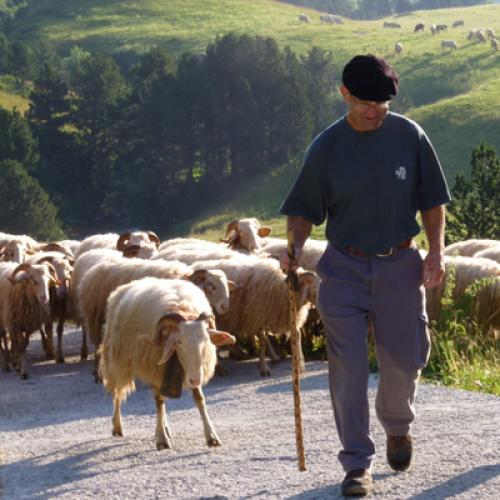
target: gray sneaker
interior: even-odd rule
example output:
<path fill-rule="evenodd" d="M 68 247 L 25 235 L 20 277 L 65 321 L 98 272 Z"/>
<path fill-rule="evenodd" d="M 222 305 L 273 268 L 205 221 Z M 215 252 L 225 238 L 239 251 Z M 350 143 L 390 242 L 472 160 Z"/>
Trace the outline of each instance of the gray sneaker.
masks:
<path fill-rule="evenodd" d="M 410 468 L 413 452 L 413 444 L 411 435 L 407 434 L 402 436 L 387 436 L 387 460 L 391 468 L 396 471 L 404 471 Z"/>
<path fill-rule="evenodd" d="M 366 469 L 357 469 L 348 472 L 341 483 L 341 492 L 343 496 L 365 496 L 371 494 L 373 490 L 373 483 L 370 470 Z"/>

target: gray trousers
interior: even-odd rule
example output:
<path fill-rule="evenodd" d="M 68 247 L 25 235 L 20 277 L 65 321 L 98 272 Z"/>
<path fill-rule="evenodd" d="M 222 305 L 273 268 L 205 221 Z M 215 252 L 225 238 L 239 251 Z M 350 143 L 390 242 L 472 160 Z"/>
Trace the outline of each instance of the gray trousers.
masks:
<path fill-rule="evenodd" d="M 345 471 L 370 467 L 375 454 L 375 448 L 369 432 L 368 381 L 369 372 L 367 339 L 368 319 L 373 320 L 379 377 L 376 399 L 376 414 L 387 434 L 400 436 L 408 433 L 415 418 L 414 403 L 420 371 L 427 362 L 430 351 L 430 344 L 425 307 L 425 295 L 422 280 L 422 258 L 416 248 L 398 250 L 390 257 L 356 257 L 329 245 L 316 267 L 321 280 L 318 298 L 318 309 L 326 331 L 330 389 L 336 425 L 342 448 L 339 454 L 339 459 Z"/>

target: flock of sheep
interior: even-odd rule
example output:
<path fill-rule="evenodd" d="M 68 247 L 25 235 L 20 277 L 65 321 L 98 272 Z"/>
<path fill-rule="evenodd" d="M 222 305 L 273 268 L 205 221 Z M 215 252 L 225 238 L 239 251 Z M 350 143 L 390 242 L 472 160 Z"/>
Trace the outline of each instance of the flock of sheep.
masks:
<path fill-rule="evenodd" d="M 468 31 L 467 40 L 474 42 L 480 42 L 485 43 L 489 40 L 490 44 L 494 51 L 498 51 L 498 41 L 495 32 L 492 28 L 478 28 Z M 320 22 L 330 24 L 345 24 L 341 16 L 324 14 L 319 16 Z M 448 32 L 448 24 L 430 24 L 429 29 L 432 35 Z M 442 50 L 450 49 L 455 50 L 459 47 L 455 39 L 446 39 L 441 41 L 440 45 Z M 389 21 L 383 21 L 383 28 L 394 29 L 403 29 L 400 23 Z M 311 23 L 311 18 L 306 14 L 302 13 L 298 15 L 298 21 L 305 23 Z M 414 26 L 414 33 L 420 32 L 424 32 L 426 27 L 424 23 L 420 22 Z M 394 50 L 397 55 L 403 53 L 403 46 L 402 42 L 396 42 L 394 46 Z M 464 19 L 460 19 L 453 22 L 451 27 L 456 28 L 465 27 Z"/>
<path fill-rule="evenodd" d="M 224 373 L 216 348 L 230 349 L 235 357 L 244 350 L 240 347 L 258 339 L 259 369 L 262 376 L 270 375 L 266 354 L 275 362 L 280 359 L 271 340 L 276 337 L 288 337 L 290 324 L 287 282 L 277 260 L 272 258 L 286 249 L 286 240 L 269 237 L 270 227 L 261 226 L 257 219 L 251 218 L 229 222 L 221 244 L 193 238 L 176 238 L 162 242 L 153 231 L 135 231 L 119 235 L 114 233 L 92 235 L 82 241 L 65 240 L 54 243 L 40 243 L 25 235 L 0 234 L 0 349 L 4 371 L 16 368 L 23 379 L 30 375 L 26 352 L 32 332 L 40 331 L 43 348 L 48 358 L 64 363 L 63 342 L 64 321 L 69 320 L 82 326 L 82 360 L 88 357 L 87 334 L 95 347 L 95 380 L 102 383 L 114 397 L 113 435 L 123 436 L 120 404 L 134 388 L 134 380 L 139 379 L 152 387 L 157 411 L 155 436 L 158 449 L 170 448 L 172 435 L 167 422 L 164 402 L 167 397 L 179 397 L 183 387 L 191 389 L 203 422 L 207 446 L 219 446 L 220 440 L 209 418 L 202 389 L 216 371 Z M 488 327 L 498 328 L 500 324 L 500 242 L 495 240 L 469 240 L 446 248 L 446 270 L 454 266 L 456 277 L 455 298 L 469 285 L 479 278 L 494 277 L 477 295 L 477 319 Z M 299 291 L 297 295 L 298 327 L 303 327 L 316 301 L 319 279 L 314 270 L 326 246 L 324 241 L 308 240 L 298 272 Z M 444 285 L 427 292 L 427 306 L 431 320 L 438 316 Z M 53 344 L 53 322 L 57 323 L 57 350 Z"/>

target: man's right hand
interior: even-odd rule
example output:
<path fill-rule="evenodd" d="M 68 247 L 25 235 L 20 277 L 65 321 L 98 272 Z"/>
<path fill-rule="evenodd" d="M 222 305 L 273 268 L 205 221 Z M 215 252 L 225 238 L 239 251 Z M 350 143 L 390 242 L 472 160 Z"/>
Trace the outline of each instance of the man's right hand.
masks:
<path fill-rule="evenodd" d="M 280 266 L 284 273 L 288 274 L 289 270 L 296 270 L 299 265 L 300 260 L 302 256 L 302 248 L 294 248 L 295 252 L 295 257 L 293 261 L 290 261 L 287 249 L 283 249 L 280 254 Z"/>

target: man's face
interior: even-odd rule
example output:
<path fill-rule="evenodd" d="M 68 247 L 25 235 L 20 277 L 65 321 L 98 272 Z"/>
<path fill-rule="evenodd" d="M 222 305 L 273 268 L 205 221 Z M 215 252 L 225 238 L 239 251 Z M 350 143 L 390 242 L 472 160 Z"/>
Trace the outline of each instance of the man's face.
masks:
<path fill-rule="evenodd" d="M 341 86 L 341 92 L 343 97 L 348 106 L 348 113 L 347 118 L 349 123 L 355 130 L 363 132 L 375 130 L 381 126 L 389 108 L 389 101 L 382 101 L 382 102 L 362 100 L 351 94 L 345 86 Z"/>

